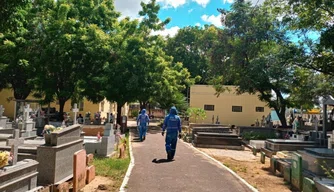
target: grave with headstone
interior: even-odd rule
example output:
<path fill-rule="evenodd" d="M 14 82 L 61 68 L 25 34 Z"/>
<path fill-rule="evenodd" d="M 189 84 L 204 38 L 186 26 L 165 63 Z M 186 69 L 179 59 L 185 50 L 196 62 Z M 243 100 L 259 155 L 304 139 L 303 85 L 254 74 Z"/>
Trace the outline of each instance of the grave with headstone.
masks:
<path fill-rule="evenodd" d="M 45 118 L 45 113 L 42 109 L 42 108 L 38 109 L 37 110 L 37 114 L 35 120 L 34 118 L 35 123 L 35 127 L 37 130 L 37 134 L 38 136 L 42 136 L 43 130 L 46 124 L 47 120 L 46 116 Z"/>
<path fill-rule="evenodd" d="M 91 153 L 96 155 L 99 156 L 110 156 L 114 151 L 115 147 L 115 143 L 116 137 L 114 133 L 113 124 L 109 123 L 108 122 L 105 126 L 103 136 L 99 140 L 97 136 L 85 136 L 84 138 L 85 148 L 87 152 L 87 153 Z"/>
<path fill-rule="evenodd" d="M 38 171 L 39 172 L 38 179 L 38 184 L 41 185 L 55 184 L 60 183 L 69 179 L 73 177 L 73 154 L 79 150 L 83 149 L 83 140 L 81 136 L 81 126 L 77 124 L 58 131 L 50 133 L 50 139 L 46 140 L 44 145 L 37 146 L 37 161 L 39 162 Z"/>
<path fill-rule="evenodd" d="M 2 105 L 0 105 L 0 141 L 5 141 L 13 136 L 13 133 L 14 129 L 12 127 L 12 122 L 9 122 L 9 119 L 5 116 L 3 116 L 3 115 L 5 108 L 4 109 Z"/>
<path fill-rule="evenodd" d="M 32 110 L 29 105 L 28 103 L 24 109 L 23 121 L 20 125 L 19 123 L 19 128 L 21 131 L 21 137 L 36 137 L 37 133 L 37 130 L 35 128 L 35 123 L 31 117 L 30 119 L 30 113 Z"/>
<path fill-rule="evenodd" d="M 18 157 L 18 145 L 22 143 L 19 137 L 19 130 L 15 130 L 14 139 L 9 140 L 7 143 L 11 145 L 11 149 L 12 159 L 10 165 L 3 168 L 0 172 L 0 191 L 23 192 L 36 188 L 37 184 L 37 179 L 38 171 L 37 173 L 38 162 L 34 160 L 30 159 L 26 159 L 21 161 L 17 161 Z"/>

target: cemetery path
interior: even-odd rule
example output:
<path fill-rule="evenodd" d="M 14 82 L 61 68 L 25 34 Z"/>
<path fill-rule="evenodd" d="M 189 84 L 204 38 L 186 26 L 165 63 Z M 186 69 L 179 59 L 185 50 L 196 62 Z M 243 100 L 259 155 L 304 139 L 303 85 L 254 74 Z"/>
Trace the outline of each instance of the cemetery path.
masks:
<path fill-rule="evenodd" d="M 129 179 L 126 189 L 127 192 L 162 192 L 166 191 L 171 192 L 231 192 L 246 192 L 253 191 L 240 180 L 231 174 L 231 173 L 200 153 L 196 151 L 186 144 L 179 140 L 177 146 L 175 160 L 171 162 L 166 162 L 166 155 L 164 147 L 164 137 L 161 136 L 160 128 L 156 127 L 157 128 L 150 127 L 150 130 L 144 142 L 138 142 L 137 137 L 136 130 L 132 128 L 132 148 L 135 164 Z"/>

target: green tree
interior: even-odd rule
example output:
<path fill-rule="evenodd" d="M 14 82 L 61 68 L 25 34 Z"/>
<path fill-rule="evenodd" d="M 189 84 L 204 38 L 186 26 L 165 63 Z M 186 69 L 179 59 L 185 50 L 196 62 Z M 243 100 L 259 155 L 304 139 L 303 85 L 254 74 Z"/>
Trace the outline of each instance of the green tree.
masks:
<path fill-rule="evenodd" d="M 197 83 L 202 84 L 206 84 L 210 78 L 209 72 L 210 54 L 213 46 L 218 38 L 218 32 L 221 30 L 213 26 L 206 25 L 203 29 L 199 27 L 186 27 L 179 30 L 175 37 L 169 37 L 167 40 L 166 54 L 173 56 L 174 62 L 179 62 L 183 63 L 183 66 L 188 69 L 190 73 L 192 78 L 197 78 Z"/>
<path fill-rule="evenodd" d="M 267 103 L 269 107 L 274 108 L 281 122 L 282 126 L 286 126 L 285 109 L 290 105 L 289 100 L 283 95 L 289 95 L 291 91 L 289 87 L 294 77 L 294 68 L 295 64 L 303 59 L 303 51 L 290 42 L 285 31 L 286 27 L 277 20 L 277 15 L 270 14 L 270 7 L 252 7 L 250 3 L 242 0 L 238 0 L 232 6 L 230 11 L 219 10 L 226 16 L 224 23 L 226 28 L 221 35 L 221 43 L 216 49 L 214 59 L 218 61 L 213 67 L 217 74 L 216 87 L 223 92 L 220 86 L 226 82 L 231 82 L 238 86 L 238 93 L 242 93 L 259 94 L 259 99 Z M 220 53 L 218 57 L 216 53 Z M 220 64 L 217 64 L 220 59 Z"/>
<path fill-rule="evenodd" d="M 303 34 L 307 34 L 309 37 L 311 32 L 320 35 L 320 41 L 314 41 L 314 37 L 309 39 L 309 41 L 304 40 L 301 44 L 301 46 L 306 47 L 310 50 L 308 59 L 300 63 L 300 66 L 312 69 L 333 76 L 334 74 L 334 27 L 333 23 L 334 11 L 334 1 L 330 0 L 315 0 L 311 1 L 301 0 L 288 0 L 284 1 L 276 0 L 272 0 L 267 2 L 269 6 L 273 7 L 275 12 L 282 17 L 282 21 L 288 24 L 291 30 L 297 30 Z"/>
<path fill-rule="evenodd" d="M 10 27 L 2 28 L 2 34 L 0 30 L 0 75 L 1 76 L 0 83 L 0 90 L 3 88 L 9 88 L 13 89 L 15 99 L 25 99 L 30 93 L 34 87 L 32 82 L 35 76 L 35 69 L 31 62 L 29 61 L 32 53 L 33 47 L 33 41 L 32 41 L 34 30 L 34 26 L 30 22 L 34 17 L 30 14 L 31 4 L 29 3 L 24 6 L 20 6 L 12 10 L 13 11 L 8 17 L 8 23 L 5 25 L 10 25 Z"/>
<path fill-rule="evenodd" d="M 204 120 L 206 117 L 206 111 L 204 109 L 200 108 L 188 108 L 186 113 L 189 117 L 194 119 L 195 120 L 195 124 L 199 118 L 200 119 Z"/>
<path fill-rule="evenodd" d="M 48 1 L 35 1 L 35 11 L 39 16 L 37 21 L 35 21 L 38 25 L 38 42 L 39 48 L 35 49 L 39 54 L 35 56 L 34 61 L 38 67 L 36 84 L 39 92 L 44 94 L 45 98 L 51 99 L 55 96 L 59 102 L 60 108 L 60 114 L 62 114 L 65 102 L 73 96 L 75 92 L 79 92 L 80 95 L 85 96 L 93 102 L 97 102 L 103 99 L 103 92 L 91 92 L 101 87 L 102 80 L 99 76 L 108 64 L 107 59 L 110 55 L 111 50 L 110 37 L 109 33 L 114 29 L 114 21 L 116 22 L 119 14 L 115 11 L 112 0 L 94 1 L 81 1 L 77 0 L 69 1 L 56 1 L 50 0 Z"/>

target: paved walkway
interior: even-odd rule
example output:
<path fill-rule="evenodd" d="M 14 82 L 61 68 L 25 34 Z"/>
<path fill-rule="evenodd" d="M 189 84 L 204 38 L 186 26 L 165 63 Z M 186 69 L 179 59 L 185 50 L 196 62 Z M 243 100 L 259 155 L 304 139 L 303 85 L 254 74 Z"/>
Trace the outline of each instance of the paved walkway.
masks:
<path fill-rule="evenodd" d="M 164 148 L 164 137 L 161 136 L 160 128 L 151 128 L 144 142 L 137 142 L 137 136 L 134 130 L 132 132 L 132 143 L 135 165 L 133 169 L 127 185 L 127 191 L 130 192 L 247 192 L 251 191 L 247 186 L 229 172 L 214 162 L 185 144 L 179 140 L 175 157 L 175 161 L 170 162 L 166 162 L 166 154 Z"/>

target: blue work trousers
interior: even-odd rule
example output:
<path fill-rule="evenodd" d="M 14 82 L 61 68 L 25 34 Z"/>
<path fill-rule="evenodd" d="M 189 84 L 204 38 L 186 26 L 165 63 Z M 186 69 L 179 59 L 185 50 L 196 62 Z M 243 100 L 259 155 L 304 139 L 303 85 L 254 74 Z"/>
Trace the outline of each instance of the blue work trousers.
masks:
<path fill-rule="evenodd" d="M 172 159 L 173 158 L 174 158 L 175 153 L 176 149 L 177 142 L 178 138 L 178 131 L 174 131 L 168 132 L 168 130 L 166 136 L 165 141 L 165 145 L 167 154 L 169 151 Z"/>
<path fill-rule="evenodd" d="M 140 125 L 139 128 L 139 137 L 141 141 L 143 138 L 144 137 L 146 137 L 147 127 L 146 125 Z"/>

